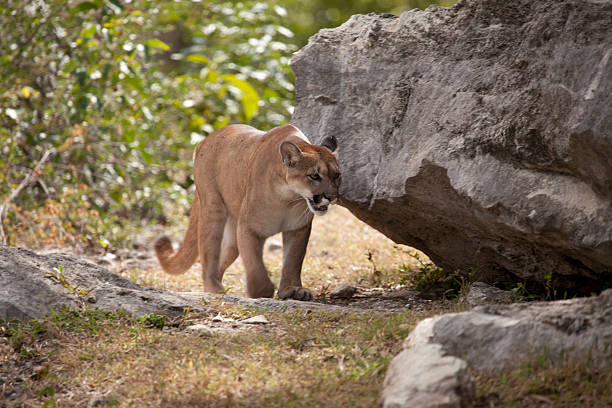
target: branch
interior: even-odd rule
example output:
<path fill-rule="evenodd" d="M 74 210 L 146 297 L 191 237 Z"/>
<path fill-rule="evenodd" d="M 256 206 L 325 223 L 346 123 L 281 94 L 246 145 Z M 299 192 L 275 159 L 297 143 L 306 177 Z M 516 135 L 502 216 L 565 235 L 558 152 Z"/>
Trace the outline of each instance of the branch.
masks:
<path fill-rule="evenodd" d="M 32 170 L 22 181 L 16 189 L 12 191 L 8 198 L 4 201 L 0 207 L 0 245 L 6 245 L 7 243 L 6 238 L 3 226 L 3 221 L 6 216 L 8 206 L 35 178 L 38 171 L 57 151 L 54 147 L 45 152 L 34 168 Z"/>

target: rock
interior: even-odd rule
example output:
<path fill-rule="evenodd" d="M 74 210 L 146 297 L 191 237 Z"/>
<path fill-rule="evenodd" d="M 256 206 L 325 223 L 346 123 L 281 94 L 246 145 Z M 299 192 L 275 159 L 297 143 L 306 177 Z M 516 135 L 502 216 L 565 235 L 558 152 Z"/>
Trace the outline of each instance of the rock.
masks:
<path fill-rule="evenodd" d="M 330 298 L 335 299 L 349 299 L 353 297 L 357 290 L 357 288 L 349 285 L 344 284 L 334 289 L 330 294 Z"/>
<path fill-rule="evenodd" d="M 0 246 L 0 320 L 40 318 L 51 314 L 51 308 L 56 311 L 63 307 L 74 309 L 82 308 L 86 301 L 96 301 L 94 306 L 106 311 L 123 310 L 137 318 L 147 314 L 155 314 L 176 317 L 182 315 L 187 306 L 192 310 L 206 311 L 210 310 L 173 293 L 142 287 L 92 263 L 65 254 L 51 254 L 39 255 L 23 248 Z"/>
<path fill-rule="evenodd" d="M 280 300 L 269 298 L 247 298 L 235 295 L 221 294 L 216 294 L 201 292 L 177 292 L 180 296 L 190 300 L 195 303 L 201 301 L 214 305 L 218 303 L 223 304 L 229 304 L 252 309 L 256 309 L 274 312 L 281 312 L 289 310 L 301 310 L 317 312 L 345 312 L 349 310 L 348 308 L 343 306 L 319 303 L 308 301 L 300 301 L 291 299 L 285 300 Z M 353 312 L 358 313 L 367 313 L 368 310 L 349 309 Z"/>
<path fill-rule="evenodd" d="M 612 131 L 612 25 L 609 18 L 612 8 L 611 1 L 553 0 L 533 1 L 463 0 L 450 9 L 433 6 L 424 11 L 412 10 L 396 18 L 388 15 L 357 15 L 338 28 L 321 30 L 290 61 L 296 76 L 297 104 L 292 121 L 316 143 L 330 135 L 338 137 L 338 152 L 343 179 L 341 191 L 342 203 L 358 217 L 397 242 L 419 248 L 444 269 L 483 272 L 486 282 L 506 284 L 524 281 L 541 291 L 546 285 L 587 293 L 600 290 L 612 272 Z"/>
<path fill-rule="evenodd" d="M 257 315 L 250 318 L 245 319 L 240 321 L 240 323 L 247 324 L 263 324 L 265 325 L 270 323 L 266 318 L 264 315 Z"/>
<path fill-rule="evenodd" d="M 186 332 L 187 331 L 197 333 L 204 336 L 210 335 L 214 334 L 215 330 L 210 327 L 204 324 L 196 324 L 185 327 Z"/>
<path fill-rule="evenodd" d="M 541 354 L 554 363 L 565 357 L 573 355 L 583 361 L 591 359 L 594 364 L 607 363 L 612 356 L 610 345 L 612 340 L 612 288 L 595 297 L 549 302 L 535 302 L 506 305 L 491 305 L 476 307 L 472 311 L 451 315 L 436 317 L 433 329 L 433 341 L 441 345 L 448 354 L 464 358 L 473 369 L 494 371 L 508 367 L 512 368 L 521 364 L 522 357 L 530 355 Z"/>
<path fill-rule="evenodd" d="M 281 250 L 282 248 L 282 243 L 279 241 L 275 240 L 271 240 L 267 243 L 266 248 L 267 246 L 267 251 L 273 252 L 274 251 Z"/>
<path fill-rule="evenodd" d="M 471 285 L 468 293 L 466 297 L 466 302 L 471 306 L 477 306 L 492 303 L 508 303 L 512 301 L 513 296 L 511 292 L 502 290 L 493 286 L 487 284 L 483 282 L 476 282 Z"/>
<path fill-rule="evenodd" d="M 468 364 L 460 358 L 445 355 L 440 345 L 428 343 L 428 339 L 431 334 L 431 319 L 427 319 L 413 330 L 406 342 L 406 349 L 393 359 L 388 368 L 383 387 L 381 401 L 383 408 L 421 407 L 425 408 L 444 407 L 461 407 L 466 406 L 475 398 L 475 386 L 474 381 L 468 371 Z"/>
<path fill-rule="evenodd" d="M 572 359 L 603 368 L 608 367 L 612 352 L 609 346 L 612 342 L 612 288 L 595 297 L 549 302 L 538 302 L 518 304 L 481 306 L 467 312 L 439 316 L 421 321 L 406 339 L 405 350 L 392 360 L 384 383 L 383 404 L 390 407 L 423 406 L 421 400 L 450 401 L 448 406 L 464 406 L 474 394 L 465 373 L 466 366 L 454 360 L 459 359 L 467 364 L 467 368 L 481 372 L 494 372 L 518 367 L 529 359 L 543 357 L 553 365 L 565 359 Z"/>
<path fill-rule="evenodd" d="M 236 321 L 232 318 L 227 318 L 219 314 L 212 319 L 213 322 L 230 323 L 235 323 Z"/>

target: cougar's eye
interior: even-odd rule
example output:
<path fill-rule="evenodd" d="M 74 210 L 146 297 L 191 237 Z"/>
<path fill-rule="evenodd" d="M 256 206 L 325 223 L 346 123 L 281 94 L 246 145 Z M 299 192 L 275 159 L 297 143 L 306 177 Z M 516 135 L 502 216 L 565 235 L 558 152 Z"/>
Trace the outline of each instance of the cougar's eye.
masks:
<path fill-rule="evenodd" d="M 321 178 L 318 173 L 308 174 L 308 179 L 312 180 L 313 181 L 317 181 L 321 180 Z"/>

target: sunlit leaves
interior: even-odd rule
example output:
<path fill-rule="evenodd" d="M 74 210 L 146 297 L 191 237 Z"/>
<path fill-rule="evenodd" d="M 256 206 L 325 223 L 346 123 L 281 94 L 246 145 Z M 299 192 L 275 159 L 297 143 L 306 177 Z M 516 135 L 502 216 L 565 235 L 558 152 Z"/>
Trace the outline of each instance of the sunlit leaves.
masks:
<path fill-rule="evenodd" d="M 258 108 L 259 96 L 255 89 L 246 81 L 239 78 L 234 75 L 223 75 L 222 79 L 230 83 L 241 91 L 241 100 L 244 111 L 245 116 L 247 120 L 250 120 L 254 115 Z"/>
<path fill-rule="evenodd" d="M 0 139 L 3 181 L 0 185 L 0 197 L 6 194 L 11 185 L 18 184 L 33 162 L 51 147 L 59 152 L 41 172 L 40 182 L 19 199 L 23 208 L 37 210 L 49 199 L 66 206 L 62 223 L 86 234 L 119 233 L 121 229 L 112 223 L 117 217 L 158 218 L 168 197 L 175 201 L 184 199 L 179 193 L 192 184 L 190 164 L 194 144 L 214 130 L 231 123 L 248 123 L 266 130 L 287 121 L 293 98 L 288 57 L 295 47 L 285 41 L 293 35 L 280 21 L 278 12 L 262 2 L 247 1 L 238 3 L 222 1 L 203 2 L 134 0 L 129 3 L 113 0 L 62 2 L 37 3 L 6 0 L 0 7 L 0 33 L 6 53 L 0 56 Z M 79 217 L 73 220 L 74 208 L 93 208 L 102 215 L 95 223 L 79 224 Z M 99 242 L 99 237 L 91 236 L 91 242 Z"/>
<path fill-rule="evenodd" d="M 168 51 L 170 49 L 169 45 L 158 39 L 149 39 L 144 42 L 144 44 L 150 47 L 162 50 L 164 51 Z"/>
<path fill-rule="evenodd" d="M 194 54 L 187 56 L 186 60 L 191 62 L 195 62 L 197 63 L 206 65 L 210 63 L 210 60 L 206 57 L 203 55 L 197 54 Z"/>

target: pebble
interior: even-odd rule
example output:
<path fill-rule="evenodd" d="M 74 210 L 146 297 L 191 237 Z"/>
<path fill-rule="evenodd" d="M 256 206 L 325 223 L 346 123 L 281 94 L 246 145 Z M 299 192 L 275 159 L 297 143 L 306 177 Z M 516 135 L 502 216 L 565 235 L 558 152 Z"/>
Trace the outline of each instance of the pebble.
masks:
<path fill-rule="evenodd" d="M 240 323 L 247 324 L 269 324 L 269 322 L 264 315 L 258 315 L 253 317 L 240 321 Z"/>
<path fill-rule="evenodd" d="M 348 285 L 345 284 L 338 287 L 333 290 L 330 294 L 330 298 L 335 299 L 348 299 L 352 298 L 357 291 L 357 288 L 352 286 Z"/>

